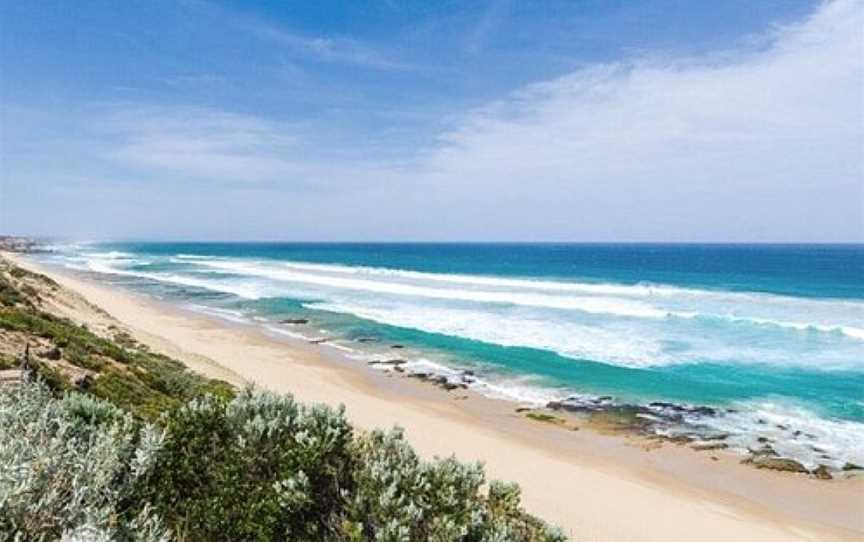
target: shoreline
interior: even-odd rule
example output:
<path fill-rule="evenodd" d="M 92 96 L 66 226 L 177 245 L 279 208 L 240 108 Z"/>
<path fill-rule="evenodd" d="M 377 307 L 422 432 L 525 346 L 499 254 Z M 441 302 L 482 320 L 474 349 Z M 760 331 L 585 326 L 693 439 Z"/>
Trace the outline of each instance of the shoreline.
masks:
<path fill-rule="evenodd" d="M 254 325 L 232 324 L 113 286 L 106 286 L 81 275 L 44 267 L 18 255 L 2 254 L 21 266 L 47 275 L 119 320 L 142 344 L 187 363 L 193 370 L 237 384 L 249 382 L 280 392 L 292 393 L 298 400 L 346 405 L 348 417 L 362 428 L 404 426 L 408 440 L 424 457 L 454 455 L 463 461 L 484 460 L 489 477 L 518 482 L 522 487 L 526 509 L 563 528 L 572 539 L 611 540 L 730 539 L 791 540 L 851 540 L 864 538 L 864 481 L 858 479 L 823 482 L 789 474 L 760 471 L 742 465 L 730 454 L 712 454 L 668 443 L 656 448 L 645 439 L 566 428 L 530 419 L 514 411 L 515 403 L 487 398 L 464 389 L 452 394 L 414 379 L 394 377 L 339 355 L 334 349 L 273 336 Z"/>

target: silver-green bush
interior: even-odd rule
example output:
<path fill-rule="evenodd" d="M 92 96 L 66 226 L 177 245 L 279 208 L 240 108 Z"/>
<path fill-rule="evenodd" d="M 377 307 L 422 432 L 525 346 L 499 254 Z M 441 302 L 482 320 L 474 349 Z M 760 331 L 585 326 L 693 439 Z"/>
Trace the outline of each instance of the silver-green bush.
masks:
<path fill-rule="evenodd" d="M 145 505 L 132 518 L 125 518 L 120 504 L 128 497 L 135 482 L 152 468 L 162 440 L 162 433 L 151 426 L 140 426 L 127 414 L 107 403 L 81 394 L 70 394 L 58 400 L 42 383 L 26 383 L 16 386 L 0 387 L 0 540 L 95 540 L 123 538 L 144 541 L 168 540 L 167 533 Z"/>
<path fill-rule="evenodd" d="M 562 535 L 521 510 L 518 487 L 494 481 L 486 485 L 482 466 L 462 464 L 452 458 L 422 461 L 398 431 L 355 433 L 341 410 L 296 404 L 291 397 L 246 389 L 230 401 L 210 396 L 196 399 L 163 415 L 160 430 L 137 421 L 109 403 L 73 392 L 56 400 L 45 385 L 26 383 L 20 386 L 0 388 L 0 540 L 271 540 L 353 542 L 547 542 L 564 540 Z"/>

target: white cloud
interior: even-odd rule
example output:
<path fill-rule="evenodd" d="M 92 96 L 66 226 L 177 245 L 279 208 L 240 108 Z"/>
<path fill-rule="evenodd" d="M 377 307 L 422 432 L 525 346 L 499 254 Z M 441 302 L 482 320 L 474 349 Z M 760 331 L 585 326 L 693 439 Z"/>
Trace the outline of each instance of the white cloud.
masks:
<path fill-rule="evenodd" d="M 135 167 L 166 170 L 189 177 L 230 181 L 266 181 L 297 175 L 302 172 L 302 160 L 296 160 L 299 139 L 291 133 L 290 127 L 256 117 L 202 109 L 135 108 L 114 112 L 100 128 L 111 141 L 108 154 L 110 158 Z"/>
<path fill-rule="evenodd" d="M 233 113 L 207 108 L 154 107 L 115 105 L 103 110 L 104 121 L 98 122 L 92 130 L 96 138 L 89 141 L 89 148 L 102 158 L 134 170 L 137 175 L 148 175 L 163 179 L 186 179 L 206 183 L 217 181 L 227 185 L 266 185 L 289 191 L 330 191 L 336 189 L 362 188 L 394 174 L 395 166 L 375 161 L 373 156 L 366 159 L 346 159 L 339 149 L 327 149 L 315 124 L 294 124 L 272 120 L 257 116 Z"/>
<path fill-rule="evenodd" d="M 431 151 L 427 163 L 434 176 L 436 190 L 460 194 L 467 203 L 486 195 L 501 202 L 499 212 L 512 220 L 520 202 L 543 206 L 543 212 L 523 212 L 520 225 L 544 238 L 566 223 L 565 213 L 575 219 L 560 232 L 567 238 L 668 238 L 678 228 L 690 228 L 683 238 L 814 238 L 827 237 L 864 238 L 864 171 L 864 3 L 858 0 L 840 0 L 822 5 L 806 22 L 775 29 L 767 48 L 696 59 L 622 63 L 593 66 L 548 82 L 532 85 L 503 100 L 468 114 L 454 129 L 440 136 L 440 145 Z M 609 217 L 617 217 L 618 225 L 609 226 Z"/>

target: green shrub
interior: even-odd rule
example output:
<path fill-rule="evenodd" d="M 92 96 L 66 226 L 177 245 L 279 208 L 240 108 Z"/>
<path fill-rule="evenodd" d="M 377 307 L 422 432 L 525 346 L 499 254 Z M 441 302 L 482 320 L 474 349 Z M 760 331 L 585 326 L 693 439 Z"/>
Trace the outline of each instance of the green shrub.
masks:
<path fill-rule="evenodd" d="M 113 370 L 100 374 L 89 387 L 87 391 L 100 398 L 107 400 L 145 420 L 156 421 L 162 413 L 180 405 L 180 401 L 151 388 L 136 379 Z"/>
<path fill-rule="evenodd" d="M 24 297 L 11 283 L 0 276 L 0 306 L 4 306 L 11 307 L 26 301 Z"/>
<path fill-rule="evenodd" d="M 485 479 L 481 465 L 465 465 L 451 458 L 422 461 L 405 440 L 400 429 L 387 433 L 376 431 L 360 436 L 355 444 L 356 464 L 354 485 L 355 491 L 348 502 L 344 531 L 351 541 L 382 540 L 397 540 L 409 542 L 443 541 L 462 541 L 466 542 L 499 541 L 550 542 L 566 540 L 561 534 L 520 509 L 520 493 L 517 485 L 493 481 L 489 485 L 488 494 L 484 497 L 480 491 Z"/>
<path fill-rule="evenodd" d="M 107 403 L 74 393 L 61 399 L 54 398 L 50 390 L 42 383 L 24 383 L 17 386 L 0 386 L 0 540 L 107 540 L 163 541 L 169 537 L 146 503 L 138 503 L 133 511 L 123 506 L 138 481 L 152 468 L 163 435 L 152 427 L 139 425 L 127 414 Z"/>
<path fill-rule="evenodd" d="M 47 364 L 36 360 L 30 359 L 29 366 L 32 371 L 34 376 L 37 378 L 58 396 L 72 387 L 67 380 L 60 372 Z"/>
<path fill-rule="evenodd" d="M 481 466 L 461 464 L 453 458 L 422 461 L 397 431 L 355 435 L 342 412 L 319 406 L 307 407 L 296 403 L 289 397 L 246 389 L 231 401 L 207 396 L 166 412 L 161 429 L 141 423 L 109 403 L 72 392 L 57 400 L 42 382 L 0 388 L 0 539 L 52 540 L 62 536 L 104 540 L 167 540 L 170 532 L 175 540 L 276 540 L 342 542 L 389 541 L 422 542 L 558 542 L 565 538 L 521 510 L 517 486 L 491 481 L 484 495 L 484 474 Z"/>
<path fill-rule="evenodd" d="M 17 369 L 20 364 L 20 360 L 10 355 L 0 353 L 0 370 L 13 369 Z"/>
<path fill-rule="evenodd" d="M 307 408 L 298 405 L 289 397 L 245 390 L 231 403 L 211 397 L 196 400 L 170 414 L 166 423 L 167 437 L 157 459 L 158 467 L 143 488 L 142 499 L 151 501 L 165 520 L 188 540 L 331 540 L 338 526 L 341 492 L 349 487 L 351 464 L 348 448 L 353 433 L 343 415 L 322 407 Z"/>

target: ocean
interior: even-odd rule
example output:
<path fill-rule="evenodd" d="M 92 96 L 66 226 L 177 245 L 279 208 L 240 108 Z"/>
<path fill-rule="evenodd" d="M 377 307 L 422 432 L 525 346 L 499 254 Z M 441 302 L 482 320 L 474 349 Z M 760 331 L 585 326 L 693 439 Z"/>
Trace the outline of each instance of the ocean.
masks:
<path fill-rule="evenodd" d="M 104 280 L 228 320 L 260 325 L 270 333 L 308 340 L 328 339 L 322 348 L 336 348 L 359 363 L 396 357 L 407 359 L 404 368 L 456 378 L 468 371 L 471 386 L 480 393 L 535 406 L 558 400 L 581 404 L 643 405 L 659 412 L 674 405 L 676 423 L 658 424 L 658 431 L 722 434 L 734 450 L 756 449 L 767 441 L 782 456 L 795 458 L 811 468 L 821 464 L 837 469 L 848 463 L 864 464 L 864 245 L 483 244 L 152 243 L 58 244 L 45 261 L 102 276 Z M 289 319 L 309 321 L 302 324 L 279 323 Z"/>

